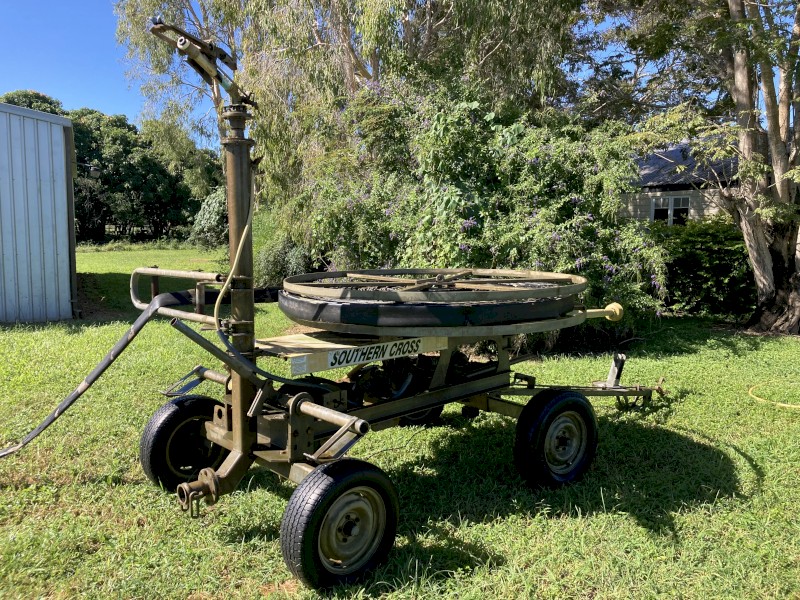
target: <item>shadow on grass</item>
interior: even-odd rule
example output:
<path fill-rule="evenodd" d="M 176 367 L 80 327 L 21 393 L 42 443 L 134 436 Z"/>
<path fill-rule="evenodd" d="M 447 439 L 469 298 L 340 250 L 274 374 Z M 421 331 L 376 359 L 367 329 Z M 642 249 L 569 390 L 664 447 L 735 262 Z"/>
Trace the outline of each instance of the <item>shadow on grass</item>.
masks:
<path fill-rule="evenodd" d="M 655 354 L 661 356 L 673 356 L 685 354 L 693 354 L 704 349 L 724 350 L 734 356 L 739 356 L 761 349 L 765 337 L 746 333 L 742 328 L 710 319 L 687 317 L 669 317 L 652 324 L 648 329 L 643 328 L 626 344 L 620 346 L 630 357 L 639 354 Z"/>
<path fill-rule="evenodd" d="M 560 331 L 553 350 L 543 353 L 544 356 L 558 356 L 583 357 L 589 355 L 604 355 L 611 351 L 623 352 L 629 357 L 645 355 L 670 356 L 693 354 L 710 349 L 724 351 L 736 356 L 759 350 L 764 342 L 764 336 L 749 334 L 741 327 L 734 324 L 710 318 L 682 316 L 678 317 L 663 317 L 656 320 L 638 322 L 634 329 L 635 333 L 628 332 L 629 337 L 623 338 L 624 333 L 614 333 L 602 327 L 585 325 Z"/>
<path fill-rule="evenodd" d="M 455 526 L 462 521 L 485 522 L 513 514 L 544 514 L 560 517 L 566 515 L 618 512 L 628 513 L 642 526 L 656 533 L 676 535 L 673 516 L 676 512 L 711 504 L 722 498 L 742 495 L 734 463 L 728 456 L 710 443 L 702 443 L 679 433 L 634 420 L 601 417 L 599 421 L 600 446 L 592 468 L 582 482 L 556 490 L 530 490 L 523 485 L 512 463 L 512 450 L 515 423 L 508 421 L 488 423 L 482 420 L 454 429 L 433 442 L 429 456 L 422 464 L 410 463 L 390 475 L 400 491 L 403 508 L 402 532 L 419 528 L 429 521 L 449 521 Z M 759 473 L 758 466 L 750 459 L 751 466 Z"/>
<path fill-rule="evenodd" d="M 399 493 L 401 512 L 398 534 L 401 542 L 392 552 L 389 563 L 360 584 L 334 590 L 334 595 L 347 595 L 357 589 L 368 597 L 374 597 L 418 579 L 446 580 L 457 573 L 505 563 L 503 558 L 481 544 L 463 541 L 453 532 L 465 523 L 487 523 L 515 515 L 557 519 L 601 513 L 627 513 L 642 527 L 656 534 L 678 539 L 674 514 L 710 506 L 725 498 L 744 498 L 733 460 L 713 442 L 694 431 L 682 433 L 661 428 L 630 414 L 599 418 L 600 445 L 593 466 L 583 481 L 560 489 L 528 489 L 517 474 L 512 461 L 515 421 L 484 416 L 470 422 L 460 417 L 446 419 L 433 440 L 427 439 L 425 458 L 416 457 L 387 471 Z M 250 539 L 278 538 L 279 523 L 266 522 L 246 530 L 233 527 L 229 532 L 231 544 Z M 273 474 L 255 474 L 248 486 L 265 488 L 287 500 L 294 488 L 281 484 Z M 733 448 L 751 467 L 760 481 L 765 473 L 753 459 Z"/>
<path fill-rule="evenodd" d="M 641 526 L 656 534 L 678 539 L 674 517 L 676 513 L 711 506 L 723 498 L 743 497 L 734 462 L 711 441 L 704 443 L 685 435 L 646 423 L 625 418 L 599 418 L 600 447 L 592 468 L 583 481 L 565 488 L 532 490 L 524 486 L 511 461 L 515 423 L 509 420 L 465 422 L 459 418 L 453 421 L 442 436 L 433 442 L 425 461 L 411 462 L 389 473 L 401 496 L 401 521 L 398 533 L 413 540 L 422 533 L 434 539 L 433 545 L 403 547 L 381 575 L 382 580 L 406 581 L 410 576 L 408 564 L 416 560 L 426 566 L 426 577 L 446 579 L 457 571 L 489 564 L 502 564 L 504 559 L 481 547 L 470 547 L 461 552 L 450 552 L 451 547 L 463 548 L 447 531 L 465 522 L 487 523 L 513 515 L 528 515 L 559 519 L 565 517 L 598 513 L 627 513 Z M 749 457 L 743 456 L 760 480 L 764 471 Z"/>

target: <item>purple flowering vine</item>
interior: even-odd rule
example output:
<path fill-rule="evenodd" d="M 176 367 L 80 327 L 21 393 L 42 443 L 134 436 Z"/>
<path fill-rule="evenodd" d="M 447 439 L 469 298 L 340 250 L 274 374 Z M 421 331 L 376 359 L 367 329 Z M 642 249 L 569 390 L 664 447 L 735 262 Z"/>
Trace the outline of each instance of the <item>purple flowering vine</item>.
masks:
<path fill-rule="evenodd" d="M 473 215 L 467 219 L 462 221 L 460 229 L 462 233 L 468 231 L 477 225 L 477 221 Z"/>

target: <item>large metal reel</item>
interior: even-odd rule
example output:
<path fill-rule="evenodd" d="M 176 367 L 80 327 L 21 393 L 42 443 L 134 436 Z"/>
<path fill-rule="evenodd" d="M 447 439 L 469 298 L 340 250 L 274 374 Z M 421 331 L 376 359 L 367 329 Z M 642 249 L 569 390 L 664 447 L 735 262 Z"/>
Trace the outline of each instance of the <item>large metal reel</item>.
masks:
<path fill-rule="evenodd" d="M 338 271 L 302 274 L 286 278 L 283 285 L 285 291 L 298 296 L 338 300 L 363 300 L 379 302 L 424 302 L 428 303 L 487 302 L 499 302 L 572 296 L 586 290 L 587 279 L 576 275 L 524 270 L 484 269 L 389 269 L 379 270 Z"/>
<path fill-rule="evenodd" d="M 495 327 L 518 323 L 542 322 L 563 319 L 575 308 L 577 294 L 586 288 L 586 279 L 575 275 L 527 271 L 486 269 L 400 269 L 391 270 L 342 271 L 299 275 L 284 279 L 284 289 L 279 298 L 280 308 L 294 321 L 322 328 L 353 333 L 369 333 L 371 328 L 377 335 L 390 334 L 393 328 L 418 329 L 422 332 L 413 335 L 434 334 L 434 330 L 452 331 L 462 327 Z M 553 322 L 553 326 L 543 329 L 560 328 L 562 324 Z"/>

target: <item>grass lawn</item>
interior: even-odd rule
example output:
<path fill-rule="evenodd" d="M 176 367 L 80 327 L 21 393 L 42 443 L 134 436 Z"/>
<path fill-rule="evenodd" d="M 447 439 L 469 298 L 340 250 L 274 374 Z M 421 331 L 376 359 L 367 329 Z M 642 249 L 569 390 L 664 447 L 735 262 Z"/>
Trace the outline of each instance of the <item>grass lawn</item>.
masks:
<path fill-rule="evenodd" d="M 754 399 L 747 392 L 764 399 L 800 407 L 800 339 L 749 336 L 701 319 L 663 319 L 641 329 L 641 339 L 624 347 L 629 359 L 622 379 L 652 385 L 663 374 L 671 394 L 643 410 L 619 412 L 611 399 L 594 402 L 600 425 L 600 445 L 594 465 L 582 482 L 556 491 L 532 491 L 523 486 L 511 463 L 514 421 L 488 414 L 466 422 L 456 406 L 447 408 L 440 427 L 400 428 L 370 434 L 350 452 L 385 469 L 399 490 L 401 505 L 399 532 L 389 563 L 360 585 L 336 590 L 335 597 L 451 598 L 800 598 L 800 410 Z M 165 400 L 158 393 L 198 364 L 218 366 L 164 321 L 152 322 L 102 378 L 63 418 L 18 455 L 0 462 L 0 598 L 205 598 L 316 597 L 291 578 L 281 558 L 277 529 L 293 486 L 255 468 L 238 490 L 193 520 L 181 513 L 173 496 L 149 484 L 137 461 L 139 437 L 148 419 Z M 84 287 L 85 321 L 0 328 L 1 446 L 16 441 L 35 426 L 100 360 L 134 318 L 127 299 L 127 276 L 136 265 L 217 270 L 219 257 L 183 250 L 78 253 L 78 267 Z M 550 358 L 516 365 L 542 382 L 582 384 L 606 377 L 610 355 Z M 258 336 L 276 335 L 292 326 L 274 306 L 258 313 Z"/>

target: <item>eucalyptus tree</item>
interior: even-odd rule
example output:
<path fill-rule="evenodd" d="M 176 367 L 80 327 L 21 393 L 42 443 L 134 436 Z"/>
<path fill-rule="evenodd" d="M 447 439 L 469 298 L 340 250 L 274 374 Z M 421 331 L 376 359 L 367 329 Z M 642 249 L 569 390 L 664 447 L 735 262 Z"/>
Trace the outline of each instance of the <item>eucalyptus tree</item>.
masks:
<path fill-rule="evenodd" d="M 605 23 L 613 23 L 609 36 L 619 49 L 618 80 L 629 89 L 631 101 L 641 115 L 655 117 L 642 130 L 651 147 L 663 142 L 690 138 L 697 158 L 711 162 L 730 156 L 738 159 L 738 186 L 724 182 L 708 182 L 719 186 L 725 209 L 742 231 L 753 270 L 757 292 L 757 308 L 750 322 L 756 330 L 797 333 L 800 328 L 800 255 L 798 249 L 800 158 L 800 62 L 797 51 L 800 44 L 800 3 L 788 0 L 681 0 L 677 2 L 612 0 L 598 4 Z"/>
<path fill-rule="evenodd" d="M 571 29 L 578 16 L 579 0 L 508 0 L 116 0 L 118 40 L 127 47 L 131 76 L 143 81 L 143 92 L 164 110 L 174 113 L 192 109 L 205 97 L 218 112 L 224 100 L 219 89 L 204 86 L 172 50 L 146 31 L 146 18 L 159 13 L 164 20 L 231 50 L 240 61 L 240 80 L 258 102 L 253 131 L 265 159 L 262 165 L 275 192 L 284 192 L 302 177 L 303 162 L 344 142 L 337 117 L 353 95 L 366 86 L 380 85 L 388 74 L 406 79 L 427 76 L 439 82 L 467 77 L 481 82 L 501 99 L 525 109 L 538 104 L 559 78 L 558 66 L 571 39 Z M 208 120 L 203 132 L 210 132 Z"/>

